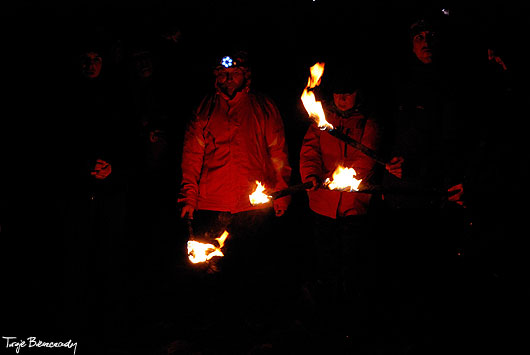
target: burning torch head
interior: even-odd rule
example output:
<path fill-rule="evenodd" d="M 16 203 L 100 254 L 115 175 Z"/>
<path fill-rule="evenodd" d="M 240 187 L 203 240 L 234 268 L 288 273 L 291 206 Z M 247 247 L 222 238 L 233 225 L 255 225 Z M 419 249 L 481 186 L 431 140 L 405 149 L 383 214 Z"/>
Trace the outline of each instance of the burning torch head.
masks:
<path fill-rule="evenodd" d="M 225 242 L 229 235 L 229 231 L 225 230 L 222 233 L 218 232 L 214 234 L 212 233 L 204 233 L 199 236 L 195 235 L 190 232 L 190 238 L 187 243 L 188 258 L 191 263 L 196 264 L 215 261 L 211 260 L 215 257 L 224 257 L 223 250 Z"/>
<path fill-rule="evenodd" d="M 249 195 L 249 199 L 252 206 L 255 206 L 265 204 L 271 202 L 271 196 L 268 195 L 264 193 L 265 191 L 265 186 L 260 183 L 262 182 L 256 181 L 256 187 L 252 194 Z"/>
<path fill-rule="evenodd" d="M 327 178 L 323 185 L 327 187 L 331 190 L 346 191 L 358 191 L 362 180 L 356 178 L 357 174 L 355 170 L 356 169 L 344 167 L 340 165 L 334 171 L 331 179 Z"/>

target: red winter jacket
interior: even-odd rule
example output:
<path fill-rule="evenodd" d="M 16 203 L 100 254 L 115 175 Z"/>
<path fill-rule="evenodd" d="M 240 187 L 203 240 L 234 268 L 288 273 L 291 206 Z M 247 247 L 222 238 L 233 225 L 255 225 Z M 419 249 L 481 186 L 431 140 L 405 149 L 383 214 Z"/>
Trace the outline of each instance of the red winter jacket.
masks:
<path fill-rule="evenodd" d="M 326 132 L 319 129 L 316 125 L 312 124 L 305 135 L 300 156 L 300 169 L 302 181 L 306 182 L 309 175 L 316 175 L 324 182 L 326 178 L 331 177 L 338 165 L 349 168 L 354 168 L 357 174 L 356 179 L 366 179 L 370 174 L 375 164 L 373 160 L 356 149 Z M 314 212 L 332 218 L 351 215 L 361 215 L 366 214 L 371 195 L 352 192 L 331 191 L 326 188 L 320 188 L 315 191 L 308 191 L 309 205 Z M 377 148 L 379 137 L 378 126 L 374 120 L 365 118 L 357 109 L 349 116 L 344 118 L 329 110 L 325 110 L 326 118 L 336 129 L 341 129 L 352 138 L 373 149 Z"/>
<path fill-rule="evenodd" d="M 253 207 L 250 203 L 249 196 L 256 187 L 256 181 L 261 181 L 269 192 L 286 188 L 290 177 L 291 169 L 288 162 L 287 146 L 285 141 L 283 121 L 275 104 L 266 97 L 246 90 L 238 93 L 234 99 L 228 100 L 222 94 L 217 93 L 204 99 L 197 110 L 194 118 L 190 123 L 185 134 L 182 161 L 182 178 L 181 197 L 179 201 L 201 210 L 228 211 L 233 213 L 266 207 L 262 206 Z M 288 205 L 288 199 L 279 199 L 276 203 Z"/>

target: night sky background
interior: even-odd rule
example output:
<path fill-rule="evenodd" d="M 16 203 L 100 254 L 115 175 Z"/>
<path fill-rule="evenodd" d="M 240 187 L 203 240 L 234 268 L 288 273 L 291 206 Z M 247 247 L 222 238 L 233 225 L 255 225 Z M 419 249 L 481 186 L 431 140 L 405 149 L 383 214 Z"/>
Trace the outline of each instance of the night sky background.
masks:
<path fill-rule="evenodd" d="M 529 74 L 527 48 L 530 4 L 520 1 L 503 1 L 493 4 L 482 1 L 345 1 L 323 0 L 267 1 L 139 1 L 24 1 L 2 4 L 0 15 L 2 85 L 0 143 L 2 153 L 0 211 L 4 295 L 13 312 L 12 317 L 3 317 L 2 332 L 31 331 L 33 326 L 22 320 L 21 314 L 46 313 L 46 299 L 37 295 L 54 288 L 58 280 L 46 265 L 47 259 L 56 256 L 52 240 L 58 221 L 53 189 L 61 180 L 61 162 L 55 154 L 61 147 L 61 137 L 57 134 L 55 117 L 63 102 L 63 94 L 71 73 L 72 61 L 84 40 L 95 34 L 108 43 L 120 39 L 149 37 L 164 28 L 175 26 L 181 31 L 180 54 L 181 80 L 173 84 L 186 94 L 186 101 L 174 103 L 190 110 L 212 87 L 211 66 L 228 48 L 248 48 L 253 69 L 252 87 L 271 96 L 280 109 L 285 123 L 293 166 L 293 181 L 297 182 L 296 158 L 307 122 L 299 97 L 307 81 L 308 68 L 316 62 L 350 58 L 360 61 L 369 87 L 384 98 L 386 94 L 385 85 L 392 71 L 408 60 L 411 54 L 407 29 L 412 20 L 423 13 L 448 9 L 451 15 L 445 17 L 448 30 L 445 34 L 452 65 L 472 80 L 477 67 L 487 60 L 486 49 L 493 46 L 513 73 L 516 84 L 525 91 Z"/>

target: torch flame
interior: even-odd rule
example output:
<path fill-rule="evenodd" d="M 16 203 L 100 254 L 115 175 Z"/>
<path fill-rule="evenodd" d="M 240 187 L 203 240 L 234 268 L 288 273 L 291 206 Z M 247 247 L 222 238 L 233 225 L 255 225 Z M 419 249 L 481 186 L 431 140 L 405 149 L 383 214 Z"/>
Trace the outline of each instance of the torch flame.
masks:
<path fill-rule="evenodd" d="M 193 264 L 204 262 L 211 259 L 215 256 L 223 257 L 224 255 L 221 250 L 227 237 L 228 237 L 229 233 L 225 230 L 220 237 L 216 238 L 219 244 L 219 248 L 214 245 L 207 243 L 203 243 L 196 241 L 189 240 L 187 244 L 188 254 L 189 259 Z"/>
<path fill-rule="evenodd" d="M 324 183 L 330 190 L 353 191 L 358 191 L 362 179 L 357 179 L 353 177 L 357 175 L 355 170 L 352 168 L 345 168 L 339 165 L 334 172 L 331 181 L 328 177 Z"/>
<path fill-rule="evenodd" d="M 324 71 L 325 63 L 322 63 L 318 62 L 310 68 L 310 71 L 311 75 L 309 78 L 308 83 L 308 87 L 312 89 L 315 87 L 320 85 L 322 76 Z"/>
<path fill-rule="evenodd" d="M 256 188 L 253 193 L 249 195 L 249 198 L 250 202 L 253 206 L 261 204 L 268 203 L 271 199 L 272 198 L 264 193 L 265 188 L 261 183 L 261 182 L 256 181 Z"/>
<path fill-rule="evenodd" d="M 323 130 L 328 129 L 332 129 L 334 128 L 330 123 L 326 121 L 325 116 L 321 102 L 316 100 L 314 93 L 309 89 L 313 89 L 320 84 L 322 75 L 323 75 L 325 63 L 318 62 L 309 69 L 311 74 L 308 80 L 307 85 L 302 94 L 301 99 L 306 110 L 311 118 L 315 120 L 319 128 Z"/>

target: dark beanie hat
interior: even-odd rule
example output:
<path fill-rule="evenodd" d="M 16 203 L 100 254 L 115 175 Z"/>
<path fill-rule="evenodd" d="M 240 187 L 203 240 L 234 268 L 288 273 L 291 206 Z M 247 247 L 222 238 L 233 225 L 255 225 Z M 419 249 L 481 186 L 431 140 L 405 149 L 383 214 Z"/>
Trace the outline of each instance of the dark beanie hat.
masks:
<path fill-rule="evenodd" d="M 329 77 L 327 81 L 327 88 L 330 93 L 344 94 L 345 93 L 352 93 L 361 87 L 361 79 L 360 72 L 358 69 L 358 64 L 354 63 L 346 62 L 348 63 L 341 63 L 334 66 L 333 63 L 330 63 L 329 68 Z"/>

